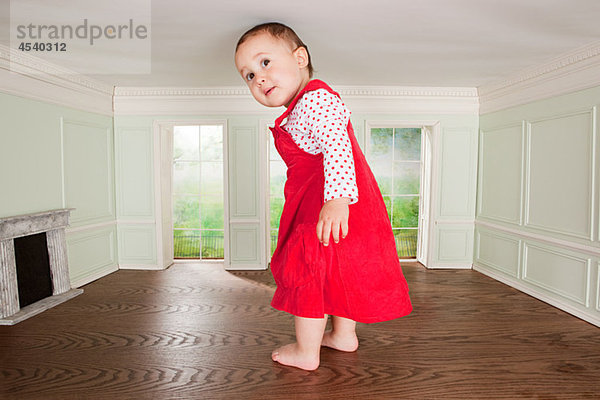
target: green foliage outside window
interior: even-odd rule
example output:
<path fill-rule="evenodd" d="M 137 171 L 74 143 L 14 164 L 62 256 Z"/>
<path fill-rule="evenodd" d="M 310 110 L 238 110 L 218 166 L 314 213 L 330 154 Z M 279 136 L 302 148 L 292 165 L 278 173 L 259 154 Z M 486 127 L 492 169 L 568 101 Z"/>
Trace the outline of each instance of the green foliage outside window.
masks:
<path fill-rule="evenodd" d="M 224 209 L 223 186 L 223 135 L 222 126 L 177 126 L 174 130 L 173 193 L 174 251 L 175 258 L 183 258 L 222 259 L 224 255 Z"/>

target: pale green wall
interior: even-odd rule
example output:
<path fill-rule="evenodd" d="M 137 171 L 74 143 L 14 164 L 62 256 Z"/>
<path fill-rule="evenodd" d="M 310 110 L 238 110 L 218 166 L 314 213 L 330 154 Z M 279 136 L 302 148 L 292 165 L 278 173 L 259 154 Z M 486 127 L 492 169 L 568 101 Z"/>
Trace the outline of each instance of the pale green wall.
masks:
<path fill-rule="evenodd" d="M 115 116 L 116 157 L 117 163 L 117 213 L 119 217 L 119 263 L 135 265 L 156 264 L 157 245 L 148 238 L 155 236 L 154 194 L 153 145 L 152 129 L 154 121 L 171 121 L 226 120 L 228 129 L 229 207 L 230 268 L 266 267 L 265 235 L 266 217 L 263 212 L 259 192 L 262 167 L 260 157 L 262 142 L 260 135 L 269 134 L 261 130 L 261 120 L 273 120 L 264 116 L 198 115 L 181 116 Z M 404 114 L 386 115 L 364 115 L 357 113 L 352 118 L 358 140 L 364 148 L 364 131 L 366 121 L 431 121 L 440 123 L 438 143 L 439 149 L 439 161 L 436 174 L 438 190 L 435 198 L 432 218 L 435 222 L 431 263 L 433 267 L 455 266 L 470 267 L 472 262 L 473 222 L 475 210 L 476 164 L 478 116 Z M 135 183 L 135 188 L 128 187 L 129 182 Z M 122 220 L 130 220 L 129 224 L 123 224 Z"/>
<path fill-rule="evenodd" d="M 0 185 L 2 192 L 0 199 L 0 216 L 11 216 L 62 208 L 75 208 L 71 215 L 71 227 L 67 232 L 67 241 L 71 282 L 76 286 L 94 279 L 116 269 L 116 228 L 115 221 L 113 139 L 112 117 L 0 93 L 0 108 L 2 117 L 3 131 L 0 137 Z"/>
<path fill-rule="evenodd" d="M 600 244 L 598 232 L 598 140 L 597 107 L 600 102 L 600 87 L 593 88 L 486 114 L 480 117 L 480 147 L 477 224 L 475 243 L 475 268 L 588 320 L 600 323 L 600 282 L 598 278 L 600 255 Z"/>

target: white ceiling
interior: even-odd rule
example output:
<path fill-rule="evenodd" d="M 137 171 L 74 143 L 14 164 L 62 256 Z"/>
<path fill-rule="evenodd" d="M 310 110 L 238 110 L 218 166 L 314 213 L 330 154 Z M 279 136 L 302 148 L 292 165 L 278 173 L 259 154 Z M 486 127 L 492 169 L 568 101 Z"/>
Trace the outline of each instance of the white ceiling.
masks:
<path fill-rule="evenodd" d="M 151 5 L 151 74 L 87 74 L 97 79 L 115 86 L 176 86 L 195 87 L 244 85 L 233 64 L 233 51 L 238 38 L 245 30 L 261 22 L 278 21 L 290 25 L 309 47 L 316 71 L 316 77 L 337 85 L 457 86 L 475 87 L 500 80 L 510 74 L 541 63 L 577 48 L 600 40 L 600 0 L 371 0 L 367 1 L 315 0 L 266 0 L 244 1 L 222 0 L 152 0 Z M 45 13 L 56 13 L 57 20 L 72 12 L 72 0 L 12 0 L 34 3 L 45 9 Z M 8 45 L 9 15 L 6 0 L 2 0 L 1 29 L 2 42 Z M 123 16 L 132 3 L 122 1 L 118 8 L 106 7 L 106 18 L 116 12 Z M 104 61 L 108 65 L 115 60 L 105 56 Z M 136 0 L 138 4 L 149 4 L 149 0 Z M 79 0 L 76 4 L 79 8 L 87 2 Z M 112 3 L 103 0 L 95 5 Z"/>

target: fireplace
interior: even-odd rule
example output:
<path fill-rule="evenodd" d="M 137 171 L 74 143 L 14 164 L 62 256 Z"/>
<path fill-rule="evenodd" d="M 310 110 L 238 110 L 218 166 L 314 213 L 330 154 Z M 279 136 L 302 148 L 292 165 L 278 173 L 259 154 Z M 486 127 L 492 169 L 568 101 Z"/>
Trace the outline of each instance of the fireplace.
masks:
<path fill-rule="evenodd" d="M 46 310 L 83 293 L 83 289 L 71 289 L 68 268 L 65 234 L 65 229 L 68 225 L 71 208 L 5 218 L 0 218 L 0 325 L 12 325 Z"/>

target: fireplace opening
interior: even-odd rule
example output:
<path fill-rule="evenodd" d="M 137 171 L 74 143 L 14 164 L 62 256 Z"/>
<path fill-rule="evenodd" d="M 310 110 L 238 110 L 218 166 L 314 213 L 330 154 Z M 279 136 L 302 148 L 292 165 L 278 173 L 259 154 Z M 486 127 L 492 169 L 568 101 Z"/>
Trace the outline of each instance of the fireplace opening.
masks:
<path fill-rule="evenodd" d="M 15 259 L 17 274 L 19 304 L 21 308 L 53 295 L 53 289 L 50 270 L 50 264 L 47 245 L 46 232 L 13 239 L 14 241 Z"/>

